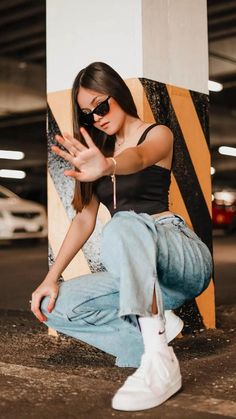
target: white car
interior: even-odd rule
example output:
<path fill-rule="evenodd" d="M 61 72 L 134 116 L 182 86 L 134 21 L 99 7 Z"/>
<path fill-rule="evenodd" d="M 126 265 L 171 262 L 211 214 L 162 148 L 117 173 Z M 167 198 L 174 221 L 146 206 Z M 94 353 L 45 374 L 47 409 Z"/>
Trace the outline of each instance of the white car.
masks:
<path fill-rule="evenodd" d="M 21 198 L 11 191 L 4 187 L 0 186 L 0 240 L 22 239 L 31 238 L 43 238 L 47 237 L 47 219 L 45 210 L 43 206 L 37 203 L 27 200 Z"/>

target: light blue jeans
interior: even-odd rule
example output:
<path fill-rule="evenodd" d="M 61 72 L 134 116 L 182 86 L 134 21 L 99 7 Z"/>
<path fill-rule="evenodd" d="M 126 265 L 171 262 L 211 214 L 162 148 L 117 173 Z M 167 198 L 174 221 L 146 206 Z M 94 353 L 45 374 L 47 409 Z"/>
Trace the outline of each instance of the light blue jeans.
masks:
<path fill-rule="evenodd" d="M 212 272 L 212 257 L 207 247 L 192 230 L 187 227 L 183 219 L 176 215 L 166 216 L 156 219 L 146 214 L 137 214 L 132 211 L 123 211 L 115 214 L 111 220 L 103 227 L 101 250 L 101 259 L 106 271 L 81 276 L 61 283 L 58 297 L 52 313 L 47 312 L 48 297 L 44 298 L 41 305 L 42 310 L 48 319 L 45 323 L 58 331 L 94 346 L 116 357 L 116 365 L 122 367 L 138 367 L 144 350 L 142 338 L 137 319 L 138 316 L 150 316 L 152 312 L 153 291 L 155 291 L 159 315 L 163 317 L 164 309 L 174 309 L 197 296 L 208 286 Z"/>

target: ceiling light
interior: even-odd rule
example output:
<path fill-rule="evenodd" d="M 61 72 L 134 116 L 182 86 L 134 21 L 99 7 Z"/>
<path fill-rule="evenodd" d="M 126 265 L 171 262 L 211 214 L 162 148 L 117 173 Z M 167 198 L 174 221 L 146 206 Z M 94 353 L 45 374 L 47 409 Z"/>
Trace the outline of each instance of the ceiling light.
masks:
<path fill-rule="evenodd" d="M 24 159 L 25 155 L 23 152 L 19 151 L 4 150 L 0 150 L 0 158 L 3 159 L 20 160 Z"/>
<path fill-rule="evenodd" d="M 236 148 L 234 147 L 222 146 L 218 148 L 219 153 L 223 155 L 233 156 L 236 157 Z"/>
<path fill-rule="evenodd" d="M 1 169 L 0 172 L 0 177 L 5 178 L 22 179 L 24 179 L 26 177 L 26 173 L 24 171 L 18 170 L 13 170 Z"/>
<path fill-rule="evenodd" d="M 211 175 L 214 175 L 216 171 L 214 167 L 211 167 L 210 170 Z"/>
<path fill-rule="evenodd" d="M 223 85 L 220 83 L 214 81 L 208 80 L 208 87 L 209 91 L 211 91 L 218 92 L 223 90 Z"/>
<path fill-rule="evenodd" d="M 19 62 L 18 64 L 18 68 L 23 69 L 25 69 L 27 67 L 27 63 L 25 62 Z"/>

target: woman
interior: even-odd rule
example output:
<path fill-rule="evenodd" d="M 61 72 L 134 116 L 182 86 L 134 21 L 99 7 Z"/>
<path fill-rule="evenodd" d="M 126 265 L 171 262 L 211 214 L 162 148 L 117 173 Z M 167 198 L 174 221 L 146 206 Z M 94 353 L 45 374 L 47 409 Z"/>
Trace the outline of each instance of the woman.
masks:
<path fill-rule="evenodd" d="M 65 170 L 65 175 L 77 179 L 73 204 L 77 212 L 55 261 L 45 279 L 32 295 L 31 309 L 39 320 L 59 331 L 84 341 L 116 356 L 116 365 L 138 368 L 116 393 L 112 401 L 112 408 L 128 411 L 147 409 L 161 404 L 181 388 L 181 377 L 178 360 L 168 342 L 176 336 L 182 327 L 182 321 L 169 310 L 179 307 L 186 301 L 200 294 L 208 286 L 212 268 L 211 256 L 206 246 L 186 225 L 182 218 L 170 212 L 168 208 L 168 196 L 173 150 L 173 136 L 171 130 L 163 125 L 145 123 L 139 117 L 130 91 L 119 75 L 105 63 L 92 63 L 77 75 L 72 90 L 73 116 L 73 135 L 56 136 L 56 140 L 65 150 L 53 145 L 52 150 L 73 165 L 75 170 Z M 101 259 L 107 271 L 88 275 L 58 284 L 60 275 L 93 232 L 100 201 L 106 205 L 113 217 L 103 229 L 101 251 Z"/>

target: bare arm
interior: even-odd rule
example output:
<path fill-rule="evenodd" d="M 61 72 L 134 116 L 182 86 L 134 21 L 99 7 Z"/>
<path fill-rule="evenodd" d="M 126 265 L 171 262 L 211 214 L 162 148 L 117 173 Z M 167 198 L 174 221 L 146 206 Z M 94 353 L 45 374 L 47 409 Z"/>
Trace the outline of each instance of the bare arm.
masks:
<path fill-rule="evenodd" d="M 88 146 L 85 146 L 68 134 L 64 134 L 64 138 L 56 135 L 56 140 L 67 149 L 69 153 L 56 146 L 52 146 L 52 150 L 57 154 L 62 157 L 76 167 L 80 171 L 70 170 L 66 170 L 64 174 L 75 178 L 82 182 L 93 181 L 105 175 L 111 175 L 114 171 L 114 161 L 111 157 L 106 158 L 94 144 L 90 136 L 84 128 L 81 128 L 81 132 Z M 116 163 L 116 174 L 125 175 L 137 172 L 162 160 L 168 157 L 173 148 L 173 135 L 170 129 L 163 125 L 158 125 L 151 130 L 148 134 L 148 138 L 141 144 L 137 146 L 128 148 L 115 157 Z"/>
<path fill-rule="evenodd" d="M 59 251 L 54 263 L 49 271 L 48 275 L 52 280 L 56 282 L 64 270 L 69 264 L 74 257 L 86 242 L 92 233 L 94 229 L 99 205 L 94 196 L 89 205 L 83 209 L 81 213 L 78 213 L 73 220 L 62 244 Z"/>
<path fill-rule="evenodd" d="M 173 145 L 173 135 L 170 129 L 163 125 L 158 125 L 150 131 L 148 137 L 144 142 L 137 146 L 128 148 L 115 157 L 116 163 L 116 174 L 125 175 L 137 172 L 144 169 L 149 166 L 153 165 L 167 157 L 171 150 Z M 112 161 L 108 157 L 108 166 L 106 170 L 104 170 L 104 174 L 108 175 L 112 174 L 114 169 L 114 165 Z"/>
<path fill-rule="evenodd" d="M 51 312 L 54 307 L 56 299 L 58 294 L 59 288 L 58 280 L 61 274 L 91 235 L 94 229 L 99 205 L 94 196 L 89 205 L 82 210 L 82 212 L 77 214 L 72 222 L 53 265 L 52 266 L 44 280 L 32 294 L 31 310 L 40 321 L 46 321 L 47 319 L 40 309 L 40 304 L 43 297 L 49 296 L 50 300 L 48 306 L 48 312 Z"/>

